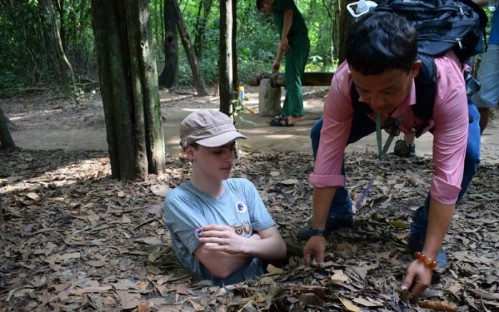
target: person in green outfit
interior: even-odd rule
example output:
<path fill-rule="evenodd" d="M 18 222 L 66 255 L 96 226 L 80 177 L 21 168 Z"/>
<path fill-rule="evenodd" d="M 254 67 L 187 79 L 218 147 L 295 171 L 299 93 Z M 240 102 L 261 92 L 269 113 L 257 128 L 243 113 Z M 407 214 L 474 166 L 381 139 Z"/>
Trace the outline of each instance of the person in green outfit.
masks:
<path fill-rule="evenodd" d="M 272 68 L 272 72 L 278 72 L 280 67 L 282 56 L 285 55 L 285 83 L 286 91 L 284 103 L 281 111 L 281 115 L 274 118 L 270 123 L 271 126 L 292 126 L 303 118 L 304 113 L 303 104 L 302 77 L 307 62 L 310 49 L 310 42 L 308 36 L 308 30 L 302 15 L 292 0 L 256 0 L 257 10 L 269 16 L 273 15 L 277 27 L 280 33 L 280 40 Z"/>

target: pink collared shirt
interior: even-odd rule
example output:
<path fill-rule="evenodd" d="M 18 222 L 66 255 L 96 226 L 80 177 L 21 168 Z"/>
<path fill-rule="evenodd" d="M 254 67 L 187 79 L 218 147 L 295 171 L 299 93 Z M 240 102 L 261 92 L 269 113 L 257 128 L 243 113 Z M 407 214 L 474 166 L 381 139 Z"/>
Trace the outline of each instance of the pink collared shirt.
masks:
<path fill-rule="evenodd" d="M 437 88 L 432 120 L 422 120 L 415 116 L 410 106 L 414 104 L 416 97 L 414 81 L 409 95 L 390 116 L 399 119 L 401 132 L 411 133 L 413 129 L 417 129 L 423 133 L 434 127 L 433 153 L 434 169 L 430 191 L 432 198 L 443 204 L 455 204 L 461 187 L 467 142 L 468 128 L 468 113 L 462 67 L 454 53 L 450 52 L 444 56 L 435 59 L 437 80 Z M 308 179 L 315 188 L 336 187 L 345 186 L 345 176 L 341 174 L 342 162 L 345 155 L 345 150 L 352 125 L 353 110 L 350 91 L 352 81 L 346 60 L 336 70 L 332 80 L 331 86 L 324 104 L 323 123 L 319 147 L 314 169 Z M 370 118 L 375 120 L 376 113 L 373 108 Z M 382 122 L 388 118 L 388 114 L 382 114 Z"/>

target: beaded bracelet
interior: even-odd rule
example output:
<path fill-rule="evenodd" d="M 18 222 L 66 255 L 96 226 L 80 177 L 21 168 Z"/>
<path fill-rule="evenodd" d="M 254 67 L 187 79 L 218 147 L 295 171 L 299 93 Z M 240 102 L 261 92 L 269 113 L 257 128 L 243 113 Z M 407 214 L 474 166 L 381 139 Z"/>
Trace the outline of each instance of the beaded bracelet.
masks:
<path fill-rule="evenodd" d="M 435 270 L 437 267 L 437 262 L 434 260 L 433 260 L 422 253 L 420 252 L 416 252 L 415 251 L 414 256 L 418 261 L 422 262 L 428 267 L 433 270 Z"/>

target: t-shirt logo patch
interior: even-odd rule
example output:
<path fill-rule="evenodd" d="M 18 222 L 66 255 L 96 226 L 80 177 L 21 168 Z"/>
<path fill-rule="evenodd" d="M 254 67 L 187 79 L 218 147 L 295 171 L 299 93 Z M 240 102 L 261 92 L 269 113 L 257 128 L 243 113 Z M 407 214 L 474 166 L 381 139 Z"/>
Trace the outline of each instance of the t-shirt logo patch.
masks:
<path fill-rule="evenodd" d="M 243 228 L 245 233 L 248 234 L 252 233 L 251 232 L 251 226 L 249 222 L 247 221 L 246 220 L 243 224 Z"/>
<path fill-rule="evenodd" d="M 236 209 L 238 213 L 243 214 L 247 212 L 247 207 L 245 203 L 240 201 L 236 203 Z"/>
<path fill-rule="evenodd" d="M 236 234 L 238 235 L 242 235 L 243 233 L 247 235 L 251 234 L 252 230 L 251 228 L 251 224 L 247 221 L 244 221 L 242 224 L 233 226 L 233 228 Z"/>
<path fill-rule="evenodd" d="M 237 226 L 233 227 L 236 234 L 238 235 L 242 235 L 244 230 L 245 229 L 241 226 Z"/>

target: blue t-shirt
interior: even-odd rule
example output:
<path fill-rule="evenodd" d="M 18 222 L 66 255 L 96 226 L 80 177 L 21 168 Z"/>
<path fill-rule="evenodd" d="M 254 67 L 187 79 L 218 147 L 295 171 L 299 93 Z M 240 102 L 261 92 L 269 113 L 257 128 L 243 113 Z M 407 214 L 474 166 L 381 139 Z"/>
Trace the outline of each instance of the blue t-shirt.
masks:
<path fill-rule="evenodd" d="M 176 255 L 183 266 L 198 274 L 205 279 L 211 280 L 217 285 L 222 286 L 236 283 L 251 279 L 263 274 L 262 262 L 257 258 L 253 258 L 247 265 L 224 280 L 216 279 L 193 254 L 200 244 L 195 232 L 201 226 L 212 224 L 220 224 L 232 226 L 237 234 L 246 237 L 250 237 L 254 231 L 260 231 L 276 225 L 262 201 L 255 187 L 249 180 L 240 178 L 231 178 L 223 182 L 224 192 L 218 199 L 196 189 L 190 182 L 182 184 L 168 193 L 165 199 L 164 214 L 164 220 L 169 230 Z"/>

